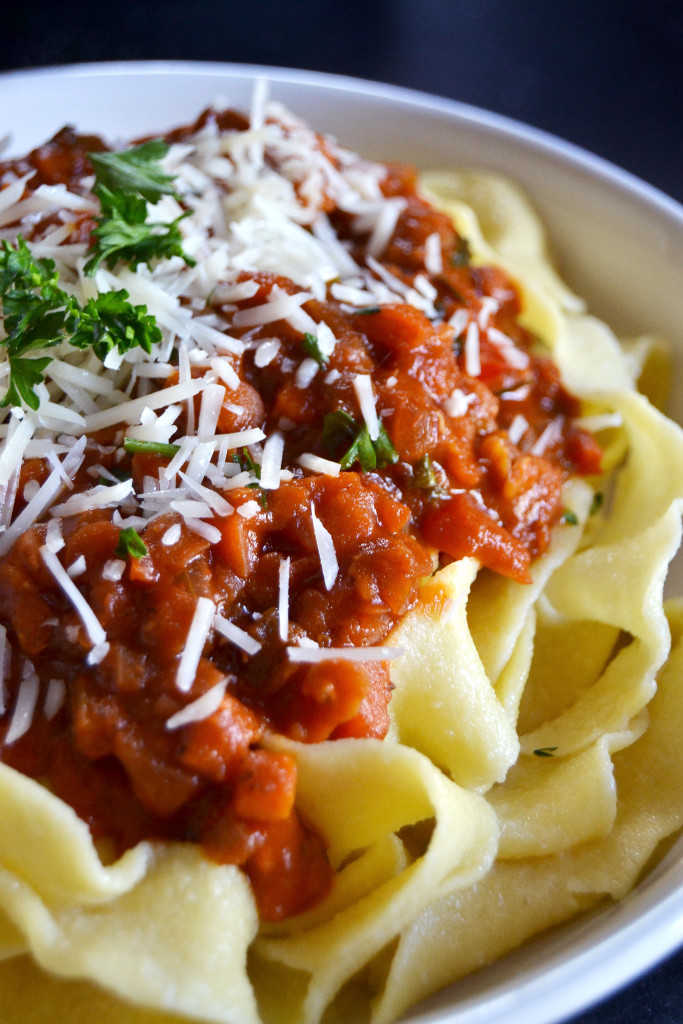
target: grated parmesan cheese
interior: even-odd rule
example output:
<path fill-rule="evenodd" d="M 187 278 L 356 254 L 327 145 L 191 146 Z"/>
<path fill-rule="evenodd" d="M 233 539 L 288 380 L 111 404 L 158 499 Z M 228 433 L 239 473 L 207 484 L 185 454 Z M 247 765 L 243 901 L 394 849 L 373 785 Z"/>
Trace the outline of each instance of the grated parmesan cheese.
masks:
<path fill-rule="evenodd" d="M 529 428 L 529 423 L 523 415 L 517 413 L 508 428 L 508 435 L 513 444 L 518 445 Z"/>
<path fill-rule="evenodd" d="M 93 646 L 97 647 L 106 643 L 106 635 L 104 630 L 92 609 L 81 594 L 61 564 L 56 554 L 49 549 L 46 544 L 40 547 L 40 554 L 44 563 L 74 608 L 80 618 Z"/>
<path fill-rule="evenodd" d="M 465 342 L 465 366 L 467 375 L 473 378 L 478 377 L 481 373 L 479 328 L 475 321 L 470 321 L 467 327 Z"/>
<path fill-rule="evenodd" d="M 214 627 L 219 633 L 246 653 L 252 655 L 256 654 L 262 647 L 261 643 L 254 638 L 249 634 L 221 615 L 217 614 L 214 619 Z"/>
<path fill-rule="evenodd" d="M 376 410 L 371 378 L 368 374 L 357 374 L 353 380 L 353 385 L 363 418 L 368 429 L 368 432 L 371 440 L 376 440 L 379 436 L 379 422 Z"/>
<path fill-rule="evenodd" d="M 40 685 L 38 676 L 31 662 L 26 662 L 23 671 L 9 725 L 4 741 L 5 745 L 10 746 L 23 736 L 31 726 L 37 702 Z"/>
<path fill-rule="evenodd" d="M 197 602 L 177 671 L 176 676 L 176 688 L 182 692 L 189 692 L 192 688 L 203 649 L 212 627 L 216 612 L 215 605 L 209 598 L 200 597 Z"/>
<path fill-rule="evenodd" d="M 280 559 L 278 575 L 278 611 L 279 633 L 280 639 L 284 642 L 288 640 L 289 626 L 289 590 L 290 568 L 290 556 Z"/>
<path fill-rule="evenodd" d="M 209 717 L 219 708 L 225 694 L 227 685 L 227 678 L 212 687 L 195 700 L 187 705 L 168 719 L 165 726 L 167 730 L 173 730 L 194 722 L 203 720 Z"/>
<path fill-rule="evenodd" d="M 263 454 L 260 473 L 260 486 L 265 489 L 278 489 L 280 482 L 280 475 L 284 450 L 284 437 L 281 432 L 275 431 L 266 439 L 263 449 Z"/>
<path fill-rule="evenodd" d="M 314 534 L 318 550 L 325 587 L 328 591 L 332 589 L 339 571 L 339 566 L 332 536 L 317 517 L 314 506 L 310 504 L 311 516 Z"/>
<path fill-rule="evenodd" d="M 51 720 L 65 704 L 66 698 L 66 685 L 64 680 L 55 678 L 49 681 L 47 690 L 43 706 L 43 710 L 46 720 Z"/>
<path fill-rule="evenodd" d="M 347 660 L 360 662 L 367 661 L 384 661 L 393 660 L 401 656 L 404 652 L 403 648 L 385 646 L 320 648 L 305 646 L 291 646 L 287 648 L 287 654 L 290 661 L 297 663 L 316 663 L 337 660 Z"/>
<path fill-rule="evenodd" d="M 340 463 L 318 456 L 312 453 L 302 453 L 297 460 L 298 464 L 303 468 L 315 473 L 332 476 L 338 476 L 341 470 Z"/>

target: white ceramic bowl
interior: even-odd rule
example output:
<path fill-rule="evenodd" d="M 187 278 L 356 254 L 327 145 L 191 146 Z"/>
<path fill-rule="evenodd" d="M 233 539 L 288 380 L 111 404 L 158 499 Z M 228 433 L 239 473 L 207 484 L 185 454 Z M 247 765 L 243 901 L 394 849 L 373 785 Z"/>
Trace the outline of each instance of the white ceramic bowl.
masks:
<path fill-rule="evenodd" d="M 271 96 L 284 102 L 318 129 L 336 135 L 341 142 L 370 157 L 412 161 L 420 166 L 482 166 L 509 174 L 525 186 L 540 211 L 565 278 L 617 332 L 658 331 L 672 340 L 678 359 L 671 413 L 683 422 L 683 298 L 683 208 L 663 194 L 609 164 L 551 136 L 469 106 L 397 88 L 328 75 L 250 66 L 169 62 L 162 63 L 86 65 L 0 75 L 1 133 L 12 133 L 11 151 L 18 154 L 40 143 L 66 123 L 116 139 L 166 129 L 190 120 L 219 95 L 238 107 L 247 108 L 255 79 L 264 75 L 271 83 Z M 424 1002 L 404 1019 L 411 1024 L 557 1024 L 643 972 L 683 942 L 683 840 L 679 842 L 628 898 L 544 935 L 486 969 Z"/>

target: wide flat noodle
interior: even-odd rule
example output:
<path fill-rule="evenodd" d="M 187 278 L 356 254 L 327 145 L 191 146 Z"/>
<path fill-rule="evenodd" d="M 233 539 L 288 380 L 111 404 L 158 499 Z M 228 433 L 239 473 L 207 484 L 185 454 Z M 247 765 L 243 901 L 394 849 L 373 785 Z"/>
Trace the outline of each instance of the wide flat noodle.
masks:
<path fill-rule="evenodd" d="M 286 925 L 293 934 L 261 939 L 256 943 L 256 954 L 301 973 L 308 985 L 299 987 L 301 1006 L 284 1007 L 279 982 L 272 1007 L 264 991 L 266 1020 L 316 1022 L 342 986 L 384 949 L 441 891 L 469 884 L 488 869 L 495 854 L 498 833 L 495 816 L 484 799 L 452 783 L 419 752 L 397 744 L 370 740 L 344 740 L 309 746 L 289 744 L 285 747 L 296 755 L 299 774 L 299 806 L 329 839 L 331 861 L 340 869 L 335 886 L 346 888 L 344 873 L 355 870 L 353 860 L 344 868 L 345 861 L 406 827 L 434 819 L 425 850 L 415 859 L 409 858 L 404 868 L 348 903 L 333 890 L 327 908 L 325 903 L 315 909 L 311 928 L 294 920 Z"/>
<path fill-rule="evenodd" d="M 0 957 L 10 958 L 26 950 L 45 969 L 64 978 L 87 978 L 127 1001 L 147 1006 L 228 1024 L 254 1024 L 258 1020 L 252 989 L 246 975 L 246 951 L 257 929 L 257 918 L 248 884 L 239 869 L 212 864 L 193 845 L 139 845 L 110 867 L 102 864 L 85 825 L 72 810 L 38 784 L 5 766 L 0 766 L 0 810 L 4 823 L 0 838 Z M 29 1016 L 6 1017 L 7 1024 L 25 1024 Z M 60 988 L 47 982 L 41 1001 Z M 22 848 L 26 851 L 23 861 L 16 859 Z M 59 1019 L 60 1011 L 54 1007 L 53 1019 Z"/>
<path fill-rule="evenodd" d="M 532 935 L 590 908 L 607 895 L 620 899 L 634 884 L 660 842 L 683 825 L 683 803 L 680 790 L 683 754 L 680 738 L 683 727 L 683 605 L 679 602 L 670 609 L 675 648 L 659 675 L 657 692 L 649 706 L 649 725 L 637 741 L 614 756 L 614 778 L 618 795 L 615 823 L 606 836 L 581 843 L 571 849 L 529 859 L 498 860 L 491 871 L 475 885 L 446 897 L 427 909 L 403 934 L 392 962 L 387 984 L 373 1014 L 373 1024 L 387 1024 L 417 1000 L 515 948 Z"/>
<path fill-rule="evenodd" d="M 514 727 L 487 676 L 467 625 L 467 602 L 469 589 L 479 567 L 473 559 L 465 559 L 447 567 L 423 585 L 420 604 L 393 632 L 391 642 L 406 651 L 392 668 L 392 681 L 396 687 L 390 705 L 393 735 L 397 740 L 422 751 L 461 784 L 473 789 L 490 787 L 495 781 L 501 781 L 518 754 L 518 741 Z"/>

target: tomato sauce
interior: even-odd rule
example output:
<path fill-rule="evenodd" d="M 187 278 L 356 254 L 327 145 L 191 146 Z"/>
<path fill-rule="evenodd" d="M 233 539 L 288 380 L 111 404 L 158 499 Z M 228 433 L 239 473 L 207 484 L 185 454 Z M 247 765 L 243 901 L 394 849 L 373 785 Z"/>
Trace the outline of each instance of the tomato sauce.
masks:
<path fill-rule="evenodd" d="M 65 685 L 66 700 L 50 719 L 37 714 L 30 729 L 13 744 L 3 744 L 8 724 L 0 718 L 0 755 L 5 762 L 46 783 L 119 852 L 145 838 L 199 842 L 216 861 L 240 865 L 250 876 L 262 916 L 273 921 L 300 911 L 324 897 L 332 879 L 324 842 L 295 809 L 296 766 L 292 757 L 263 745 L 269 732 L 307 743 L 386 735 L 391 687 L 387 662 L 334 660 L 302 665 L 289 660 L 286 648 L 303 640 L 324 647 L 381 646 L 397 622 L 418 602 L 420 581 L 449 560 L 473 555 L 488 569 L 523 583 L 563 512 L 561 488 L 568 475 L 598 472 L 601 452 L 592 437 L 572 424 L 579 405 L 563 388 L 553 363 L 535 353 L 534 340 L 519 324 L 520 300 L 515 286 L 500 269 L 474 266 L 450 221 L 420 198 L 411 169 L 391 166 L 383 185 L 386 196 L 401 196 L 405 205 L 380 263 L 410 288 L 421 274 L 435 291 L 436 320 L 406 303 L 354 309 L 332 298 L 308 300 L 303 308 L 316 323 L 326 322 L 337 340 L 333 352 L 305 388 L 296 379 L 307 339 L 286 321 L 231 331 L 252 343 L 232 364 L 241 381 L 222 410 L 217 428 L 224 433 L 260 425 L 267 436 L 281 430 L 288 478 L 276 490 L 253 485 L 225 492 L 236 512 L 213 520 L 221 539 L 211 544 L 172 512 L 153 517 L 141 533 L 147 553 L 127 558 L 119 579 L 104 569 L 117 555 L 120 533 L 109 508 L 63 517 L 63 566 L 86 560 L 75 582 L 106 632 L 110 650 L 98 664 L 87 664 L 90 642 L 78 615 L 41 559 L 47 519 L 26 530 L 0 564 L 0 618 L 12 643 L 6 706 L 11 706 L 29 659 L 44 695 L 54 679 Z M 126 452 L 121 430 L 90 438 L 75 491 L 93 485 L 91 467 L 102 466 L 141 490 L 170 460 L 168 456 Z M 64 182 L 76 190 L 98 141 L 65 131 L 15 166 L 37 172 L 30 184 Z M 202 651 L 191 693 L 179 692 L 175 678 L 199 597 L 205 597 L 255 644 L 251 655 L 212 630 Z M 383 433 L 377 445 L 360 442 L 364 414 L 353 382 L 358 374 L 370 374 Z M 267 273 L 244 274 L 256 290 L 235 306 L 242 311 L 265 302 L 275 286 L 288 295 L 301 290 L 293 281 Z M 219 707 L 203 719 L 169 730 L 168 719 L 227 679 Z M 325 584 L 310 509 L 332 537 L 339 571 L 330 589 Z M 352 233 L 348 214 L 329 211 L 336 233 L 362 263 L 367 241 Z M 282 559 L 289 559 L 289 631 L 283 641 L 278 608 Z M 298 463 L 304 452 L 343 464 L 339 475 L 309 474 Z M 42 459 L 25 461 L 18 490 L 48 474 Z M 265 367 L 256 364 L 258 340 L 276 337 L 279 351 Z M 472 374 L 465 321 L 477 323 L 478 373 Z M 428 238 L 438 235 L 441 270 L 426 270 Z M 246 450 L 231 455 L 243 469 L 252 459 Z M 515 345 L 516 359 L 507 359 L 500 336 Z M 170 546 L 164 539 L 176 523 L 180 540 Z M 236 115 L 225 115 L 233 129 L 245 126 Z M 190 129 L 172 134 L 180 142 Z"/>

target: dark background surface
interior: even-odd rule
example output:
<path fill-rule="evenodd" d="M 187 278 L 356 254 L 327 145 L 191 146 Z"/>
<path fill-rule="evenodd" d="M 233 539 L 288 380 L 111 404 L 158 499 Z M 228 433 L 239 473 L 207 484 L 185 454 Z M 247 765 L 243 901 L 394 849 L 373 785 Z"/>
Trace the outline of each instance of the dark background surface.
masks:
<path fill-rule="evenodd" d="M 246 0 L 149 0 L 85 3 L 80 0 L 15 0 L 4 14 L 0 38 L 0 70 L 89 61 L 169 59 L 224 61 L 296 67 L 352 75 L 411 87 L 484 107 L 554 133 L 616 163 L 683 202 L 683 0 L 405 0 Z M 571 1024 L 683 1024 L 683 954 L 678 954 L 621 993 L 575 1019 Z"/>

